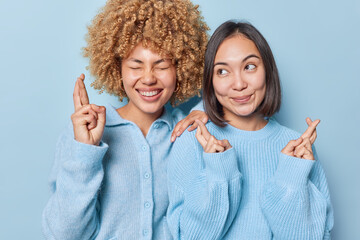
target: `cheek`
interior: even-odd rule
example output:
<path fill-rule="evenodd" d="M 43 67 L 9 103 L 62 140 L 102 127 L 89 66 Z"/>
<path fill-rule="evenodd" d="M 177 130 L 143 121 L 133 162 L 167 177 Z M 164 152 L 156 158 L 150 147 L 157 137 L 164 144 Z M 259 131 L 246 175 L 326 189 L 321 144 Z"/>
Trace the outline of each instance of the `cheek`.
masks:
<path fill-rule="evenodd" d="M 160 78 L 165 87 L 175 89 L 176 83 L 176 75 L 174 71 L 166 71 L 162 73 L 160 73 L 157 77 L 159 80 Z"/>
<path fill-rule="evenodd" d="M 266 80 L 265 71 L 260 71 L 262 72 L 259 72 L 259 74 L 255 75 L 253 80 L 252 78 L 253 85 L 253 88 L 256 90 L 261 90 L 265 89 L 266 85 Z"/>
<path fill-rule="evenodd" d="M 228 95 L 228 92 L 231 88 L 231 83 L 228 81 L 223 80 L 225 79 L 219 79 L 215 77 L 213 80 L 213 84 L 214 90 L 216 95 L 224 96 Z"/>
<path fill-rule="evenodd" d="M 123 84 L 125 88 L 127 87 L 131 87 L 135 86 L 138 81 L 141 77 L 142 74 L 141 71 L 138 70 L 138 71 L 123 70 L 122 73 L 122 78 Z"/>

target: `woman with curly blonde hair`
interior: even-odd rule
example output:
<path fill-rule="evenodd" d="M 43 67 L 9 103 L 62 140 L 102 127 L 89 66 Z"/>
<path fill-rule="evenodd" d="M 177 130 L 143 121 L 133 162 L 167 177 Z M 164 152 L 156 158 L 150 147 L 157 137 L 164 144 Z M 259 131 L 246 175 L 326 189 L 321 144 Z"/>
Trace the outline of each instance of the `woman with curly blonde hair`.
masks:
<path fill-rule="evenodd" d="M 171 147 L 171 141 L 196 119 L 207 122 L 207 117 L 202 111 L 192 111 L 188 117 L 175 127 L 176 122 L 184 117 L 179 110 L 169 111 L 163 107 L 169 101 L 175 106 L 200 92 L 204 54 L 207 42 L 207 27 L 196 6 L 187 0 L 109 0 L 88 28 L 87 45 L 84 49 L 84 55 L 89 58 L 89 69 L 95 79 L 92 85 L 95 89 L 118 96 L 121 101 L 127 97 L 128 103 L 121 108 L 107 107 L 90 104 L 84 83 L 85 76 L 83 74 L 76 80 L 73 97 L 75 112 L 71 117 L 72 123 L 60 137 L 58 142 L 54 166 L 50 177 L 51 197 L 43 213 L 43 232 L 47 239 L 171 239 L 165 215 L 168 205 L 168 197 L 166 180 L 167 156 Z M 176 134 L 171 136 L 173 128 Z M 196 128 L 196 123 L 190 129 Z"/>

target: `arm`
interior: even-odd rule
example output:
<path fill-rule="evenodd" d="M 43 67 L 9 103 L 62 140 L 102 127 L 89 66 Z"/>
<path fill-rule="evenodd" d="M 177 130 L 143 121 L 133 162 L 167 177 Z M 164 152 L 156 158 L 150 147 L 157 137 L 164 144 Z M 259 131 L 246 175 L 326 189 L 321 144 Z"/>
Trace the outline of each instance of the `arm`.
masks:
<path fill-rule="evenodd" d="M 83 80 L 85 76 L 82 74 L 77 80 L 75 85 L 73 97 L 74 102 L 75 112 L 72 116 L 72 127 L 60 137 L 57 147 L 54 167 L 50 183 L 52 195 L 43 213 L 43 231 L 47 239 L 89 239 L 96 236 L 98 228 L 98 215 L 96 210 L 97 200 L 97 196 L 104 174 L 102 164 L 102 160 L 109 146 L 100 142 L 104 130 L 105 120 L 105 108 L 90 104 Z"/>
<path fill-rule="evenodd" d="M 167 214 L 168 224 L 171 231 L 175 239 L 220 239 L 225 235 L 233 220 L 239 207 L 241 195 L 241 175 L 238 170 L 236 152 L 232 148 L 223 152 L 217 153 L 207 153 L 202 150 L 201 146 L 197 143 L 192 134 L 187 134 L 176 141 L 171 151 L 168 170 L 169 198 L 170 202 Z"/>
<path fill-rule="evenodd" d="M 97 235 L 98 230 L 99 218 L 96 208 L 98 203 L 97 197 L 103 177 L 102 159 L 108 147 L 106 144 L 100 143 L 100 146 L 89 145 L 78 142 L 67 136 L 62 136 L 59 140 L 57 147 L 55 159 L 55 164 L 51 176 L 50 184 L 51 190 L 51 196 L 43 212 L 42 228 L 46 239 L 91 239 Z"/>
<path fill-rule="evenodd" d="M 278 166 L 274 176 L 265 186 L 261 198 L 261 206 L 264 214 L 271 228 L 275 239 L 307 239 L 311 240 L 322 239 L 330 239 L 330 234 L 333 224 L 333 215 L 328 188 L 325 176 L 319 162 L 311 160 L 295 158 L 281 153 Z"/>
<path fill-rule="evenodd" d="M 319 162 L 315 162 L 313 151 L 311 146 L 314 142 L 316 138 L 316 127 L 320 120 L 313 121 L 306 119 L 309 127 L 301 137 L 296 140 L 290 141 L 280 154 L 278 166 L 273 178 L 265 185 L 263 193 L 261 197 L 261 206 L 274 235 L 275 239 L 330 239 L 330 234 L 333 224 L 333 216 L 329 193 L 324 172 Z"/>

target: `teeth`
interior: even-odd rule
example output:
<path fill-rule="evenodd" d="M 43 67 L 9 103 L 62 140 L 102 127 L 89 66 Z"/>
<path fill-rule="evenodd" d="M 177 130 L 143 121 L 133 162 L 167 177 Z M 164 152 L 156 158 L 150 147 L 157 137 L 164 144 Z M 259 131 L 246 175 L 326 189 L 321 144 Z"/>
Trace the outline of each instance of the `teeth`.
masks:
<path fill-rule="evenodd" d="M 150 97 L 158 94 L 159 91 L 151 91 L 149 92 L 139 91 L 141 95 Z"/>

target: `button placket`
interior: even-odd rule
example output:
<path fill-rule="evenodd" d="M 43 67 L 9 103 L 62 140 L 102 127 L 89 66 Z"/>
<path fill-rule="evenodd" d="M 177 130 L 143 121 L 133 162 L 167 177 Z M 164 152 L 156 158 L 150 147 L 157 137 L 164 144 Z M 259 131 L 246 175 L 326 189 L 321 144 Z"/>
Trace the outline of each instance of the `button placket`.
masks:
<path fill-rule="evenodd" d="M 142 208 L 141 212 L 142 217 L 141 222 L 141 229 L 143 237 L 142 239 L 151 239 L 152 233 L 153 216 L 152 215 L 152 200 L 153 189 L 152 180 L 151 159 L 152 159 L 151 155 L 151 151 L 147 141 L 140 143 L 140 149 L 142 157 L 140 159 L 140 169 L 142 178 L 141 179 L 142 191 L 141 195 L 142 203 Z"/>

